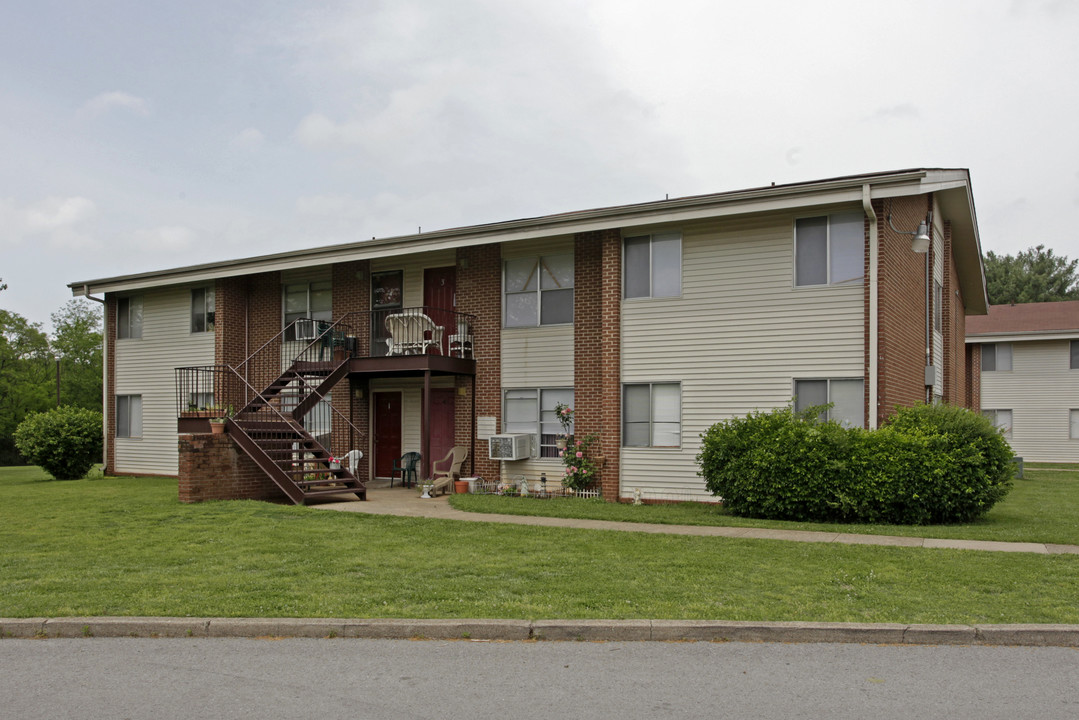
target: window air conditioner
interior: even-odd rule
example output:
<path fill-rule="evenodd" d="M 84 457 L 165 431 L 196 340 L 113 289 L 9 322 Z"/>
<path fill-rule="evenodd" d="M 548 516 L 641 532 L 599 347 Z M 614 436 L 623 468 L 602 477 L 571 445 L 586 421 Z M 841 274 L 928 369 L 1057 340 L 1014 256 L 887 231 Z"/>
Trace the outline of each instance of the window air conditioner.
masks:
<path fill-rule="evenodd" d="M 314 320 L 310 319 L 300 319 L 296 321 L 295 330 L 296 340 L 312 340 L 316 339 L 316 326 Z"/>
<path fill-rule="evenodd" d="M 532 435 L 528 434 L 506 434 L 502 435 L 493 435 L 489 437 L 489 458 L 495 460 L 509 461 L 526 459 L 531 456 Z"/>

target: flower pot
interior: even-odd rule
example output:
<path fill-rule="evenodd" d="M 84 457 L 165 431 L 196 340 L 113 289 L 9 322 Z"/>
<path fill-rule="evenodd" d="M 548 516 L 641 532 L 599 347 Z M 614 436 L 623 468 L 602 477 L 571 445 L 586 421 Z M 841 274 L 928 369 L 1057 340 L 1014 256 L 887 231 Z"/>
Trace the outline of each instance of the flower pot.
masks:
<path fill-rule="evenodd" d="M 421 496 L 422 499 L 431 499 L 430 491 L 434 484 L 423 484 L 422 487 L 423 492 Z"/>
<path fill-rule="evenodd" d="M 460 494 L 464 494 L 469 492 L 469 485 L 468 481 L 462 480 L 458 480 L 454 482 L 454 489 L 455 493 Z"/>
<path fill-rule="evenodd" d="M 214 434 L 224 434 L 225 430 L 225 422 L 215 422 L 211 421 L 210 424 L 211 432 Z"/>
<path fill-rule="evenodd" d="M 556 445 L 557 449 L 561 450 L 565 450 L 567 446 L 567 437 L 560 437 L 556 439 Z"/>

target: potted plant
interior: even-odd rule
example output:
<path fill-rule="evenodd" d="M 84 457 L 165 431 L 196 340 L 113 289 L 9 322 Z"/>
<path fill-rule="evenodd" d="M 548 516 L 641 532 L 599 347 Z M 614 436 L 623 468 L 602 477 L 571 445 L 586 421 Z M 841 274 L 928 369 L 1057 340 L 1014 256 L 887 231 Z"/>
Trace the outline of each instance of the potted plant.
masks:
<path fill-rule="evenodd" d="M 233 408 L 231 404 L 221 410 L 215 409 L 214 416 L 209 419 L 212 434 L 223 434 L 225 431 L 225 425 L 226 421 L 233 413 Z"/>
<path fill-rule="evenodd" d="M 567 448 L 569 441 L 572 436 L 571 430 L 573 423 L 574 411 L 568 406 L 562 403 L 557 403 L 555 408 L 556 416 L 563 429 L 563 433 L 556 439 L 556 446 L 559 451 L 563 451 Z"/>

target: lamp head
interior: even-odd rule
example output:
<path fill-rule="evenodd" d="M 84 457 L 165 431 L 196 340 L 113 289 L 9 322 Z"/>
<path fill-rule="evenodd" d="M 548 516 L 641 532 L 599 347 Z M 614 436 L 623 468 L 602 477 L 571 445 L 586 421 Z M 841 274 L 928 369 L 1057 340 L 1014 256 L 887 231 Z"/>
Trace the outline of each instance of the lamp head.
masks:
<path fill-rule="evenodd" d="M 922 222 L 915 233 L 911 245 L 912 251 L 919 254 L 923 254 L 929 251 L 930 244 L 930 238 L 928 234 L 928 229 L 926 223 Z"/>

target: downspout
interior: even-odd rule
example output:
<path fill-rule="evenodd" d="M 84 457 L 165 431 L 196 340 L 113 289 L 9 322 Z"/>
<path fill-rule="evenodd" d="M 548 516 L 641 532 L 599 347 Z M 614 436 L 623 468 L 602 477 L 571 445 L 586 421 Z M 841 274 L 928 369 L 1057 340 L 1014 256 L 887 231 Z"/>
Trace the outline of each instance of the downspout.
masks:
<path fill-rule="evenodd" d="M 879 326 L 878 308 L 879 302 L 878 262 L 879 256 L 878 219 L 871 202 L 871 187 L 868 183 L 862 185 L 862 201 L 864 210 L 870 221 L 869 228 L 869 262 L 868 341 L 869 345 L 868 358 L 868 378 L 869 382 L 868 397 L 868 429 L 876 429 L 878 424 L 878 412 Z"/>

